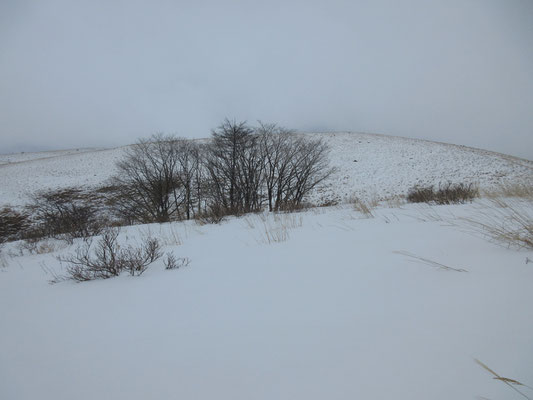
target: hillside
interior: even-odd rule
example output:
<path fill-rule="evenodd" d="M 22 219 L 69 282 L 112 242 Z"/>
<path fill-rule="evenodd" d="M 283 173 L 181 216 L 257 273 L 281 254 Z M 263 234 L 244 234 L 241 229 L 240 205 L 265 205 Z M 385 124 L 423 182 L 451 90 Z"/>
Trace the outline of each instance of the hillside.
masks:
<path fill-rule="evenodd" d="M 161 247 L 161 255 L 140 276 L 130 276 L 126 270 L 110 278 L 79 282 L 69 279 L 70 259 L 99 244 L 102 236 L 73 240 L 45 239 L 7 242 L 0 245 L 0 399 L 90 400 L 103 399 L 343 400 L 348 399 L 381 400 L 517 399 L 533 397 L 533 317 L 533 249 L 515 239 L 492 235 L 486 226 L 527 234 L 512 216 L 515 210 L 527 224 L 533 221 L 532 185 L 533 162 L 504 155 L 453 145 L 377 135 L 334 133 L 311 135 L 324 138 L 331 146 L 331 162 L 338 170 L 314 196 L 314 201 L 342 200 L 354 195 L 367 199 L 404 195 L 412 185 L 445 182 L 475 182 L 483 189 L 516 183 L 528 185 L 529 192 L 521 197 L 481 198 L 465 204 L 437 205 L 384 202 L 366 211 L 349 203 L 290 213 L 251 213 L 207 225 L 204 220 L 125 226 L 116 231 L 117 251 L 134 249 L 154 238 Z M 108 149 L 85 149 L 0 156 L 0 204 L 24 205 L 34 190 L 84 185 L 91 188 L 105 184 L 124 148 Z M 182 260 L 181 268 L 167 269 L 169 253 Z"/>
<path fill-rule="evenodd" d="M 341 201 L 354 195 L 363 199 L 380 199 L 406 194 L 410 187 L 419 184 L 437 184 L 450 181 L 454 182 L 478 183 L 482 189 L 509 183 L 530 183 L 533 179 L 533 162 L 497 153 L 455 145 L 389 136 L 358 133 L 313 133 L 305 135 L 323 138 L 331 147 L 330 162 L 338 171 L 314 194 L 313 201 L 319 203 L 335 200 Z M 47 189 L 74 186 L 96 187 L 105 183 L 115 170 L 115 163 L 122 158 L 123 148 L 108 149 L 85 149 L 50 152 L 0 155 L 0 204 L 20 205 L 27 203 L 32 192 Z"/>

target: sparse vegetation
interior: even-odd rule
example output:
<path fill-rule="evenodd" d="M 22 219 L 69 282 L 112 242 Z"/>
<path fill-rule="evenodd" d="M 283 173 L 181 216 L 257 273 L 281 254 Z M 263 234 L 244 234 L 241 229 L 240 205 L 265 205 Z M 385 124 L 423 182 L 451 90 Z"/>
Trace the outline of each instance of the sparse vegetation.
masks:
<path fill-rule="evenodd" d="M 479 234 L 497 242 L 507 245 L 508 247 L 517 248 L 533 249 L 533 202 L 531 199 L 509 198 L 492 198 L 485 203 L 483 208 L 472 216 L 462 219 Z"/>
<path fill-rule="evenodd" d="M 35 238 L 40 238 L 45 237 L 65 240 L 71 244 L 75 238 L 86 238 L 99 234 L 105 225 L 107 224 L 98 209 L 98 198 L 94 194 L 85 192 L 78 188 L 68 188 L 70 189 L 52 190 L 39 193 L 34 196 L 33 202 L 29 207 L 32 213 L 33 224 L 32 224 L 30 237 Z"/>
<path fill-rule="evenodd" d="M 145 272 L 149 265 L 161 257 L 162 254 L 158 240 L 153 238 L 146 238 L 139 247 L 135 247 L 129 246 L 122 249 L 118 242 L 118 237 L 120 232 L 120 228 L 107 228 L 94 247 L 92 239 L 77 247 L 75 253 L 67 256 L 62 256 L 58 257 L 59 261 L 66 264 L 66 270 L 68 278 L 79 282 L 97 279 L 105 279 L 120 275 L 123 271 L 127 271 L 133 276 L 138 276 Z"/>
<path fill-rule="evenodd" d="M 301 215 L 288 214 L 284 213 L 275 213 L 273 214 L 257 214 L 259 229 L 258 227 L 259 235 L 256 239 L 257 243 L 262 244 L 268 244 L 279 243 L 287 241 L 290 238 L 289 231 L 301 227 L 303 224 L 303 219 Z M 253 221 L 248 220 L 247 224 L 255 230 L 255 225 Z"/>
<path fill-rule="evenodd" d="M 171 136 L 155 135 L 147 139 L 142 139 L 128 150 L 124 159 L 117 164 L 118 172 L 112 180 L 110 188 L 114 188 L 114 208 L 118 216 L 130 223 L 162 222 L 195 218 L 204 223 L 219 223 L 225 216 L 260 211 L 267 205 L 270 211 L 293 210 L 301 208 L 307 195 L 334 171 L 329 166 L 328 155 L 329 147 L 321 140 L 313 140 L 272 124 L 261 124 L 257 129 L 244 122 L 226 120 L 213 131 L 211 141 L 204 145 Z"/>
<path fill-rule="evenodd" d="M 349 203 L 353 205 L 354 210 L 360 213 L 366 218 L 373 218 L 374 216 L 372 210 L 378 205 L 378 201 L 371 201 L 367 202 L 362 200 L 357 197 L 353 196 L 354 197 L 350 198 Z"/>
<path fill-rule="evenodd" d="M 24 238 L 31 225 L 30 216 L 28 213 L 17 210 L 11 207 L 5 207 L 0 210 L 0 243 L 16 240 Z"/>
<path fill-rule="evenodd" d="M 190 263 L 190 259 L 185 257 L 186 258 L 176 258 L 174 254 L 172 253 L 168 253 L 166 254 L 166 258 L 164 261 L 165 269 L 168 270 L 172 270 L 177 269 L 188 266 Z"/>
<path fill-rule="evenodd" d="M 508 183 L 506 184 L 502 184 L 495 188 L 491 189 L 486 189 L 482 191 L 483 197 L 495 199 L 504 198 L 519 198 L 533 200 L 533 185 L 519 184 L 512 184 Z"/>
<path fill-rule="evenodd" d="M 463 204 L 476 198 L 479 197 L 479 190 L 476 185 L 463 183 L 455 184 L 450 183 L 443 185 L 439 185 L 439 189 L 435 189 L 434 186 L 416 186 L 410 189 L 407 195 L 407 201 L 413 203 L 432 203 L 440 205 L 451 204 Z"/>

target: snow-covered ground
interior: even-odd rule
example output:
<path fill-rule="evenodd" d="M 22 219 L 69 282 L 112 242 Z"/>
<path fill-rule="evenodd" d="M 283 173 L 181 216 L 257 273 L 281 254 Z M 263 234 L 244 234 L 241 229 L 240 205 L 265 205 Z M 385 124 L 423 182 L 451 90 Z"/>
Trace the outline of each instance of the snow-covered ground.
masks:
<path fill-rule="evenodd" d="M 167 250 L 192 261 L 187 268 L 166 271 L 160 259 L 141 277 L 122 277 L 78 284 L 69 281 L 48 285 L 49 271 L 63 272 L 55 256 L 72 252 L 75 247 L 60 246 L 51 254 L 19 256 L 16 242 L 5 246 L 7 266 L 0 271 L 0 319 L 0 398 L 5 399 L 307 399 L 470 399 L 480 396 L 495 399 L 520 399 L 520 395 L 473 362 L 477 358 L 501 375 L 531 385 L 533 381 L 533 265 L 525 257 L 533 258 L 532 251 L 515 251 L 475 236 L 461 225 L 449 224 L 461 217 L 479 212 L 480 203 L 457 206 L 406 206 L 375 211 L 375 218 L 366 219 L 348 206 L 317 209 L 302 213 L 234 218 L 219 225 L 199 225 L 188 222 L 123 228 L 121 239 L 132 243 L 145 234 L 160 237 Z M 411 257 L 407 253 L 435 261 L 453 269 L 439 268 Z M 523 386 L 517 387 L 531 398 L 533 391 Z"/>
<path fill-rule="evenodd" d="M 533 387 L 533 261 L 532 250 L 515 250 L 487 240 L 463 218 L 488 219 L 493 211 L 484 199 L 470 204 L 450 206 L 404 205 L 388 208 L 383 204 L 373 212 L 375 218 L 366 218 L 349 205 L 318 208 L 294 214 L 259 214 L 227 219 L 218 225 L 200 225 L 192 221 L 121 228 L 120 243 L 133 245 L 149 235 L 158 238 L 166 250 L 191 260 L 189 267 L 166 271 L 160 258 L 140 277 L 121 276 L 113 279 L 76 283 L 67 280 L 51 285 L 47 281 L 66 272 L 56 256 L 72 254 L 78 246 L 52 241 L 37 244 L 38 254 L 30 254 L 19 242 L 5 243 L 0 253 L 0 399 L 129 399 L 406 399 L 516 399 L 525 398 L 474 362 L 477 358 L 501 375 Z M 519 183 L 533 185 L 533 162 L 486 151 L 445 144 L 368 134 L 311 134 L 329 141 L 335 174 L 315 196 L 316 201 L 357 196 L 363 199 L 384 198 L 406 193 L 412 185 L 445 182 L 475 182 L 482 188 Z M 73 186 L 99 187 L 114 173 L 114 163 L 122 157 L 123 148 L 87 149 L 0 156 L 0 204 L 25 205 L 32 191 Z M 531 400 L 533 388 L 515 386 Z M 533 214 L 531 203 L 524 202 L 525 212 Z"/>
<path fill-rule="evenodd" d="M 462 146 L 380 135 L 357 133 L 314 133 L 305 135 L 324 139 L 331 147 L 331 164 L 338 170 L 314 196 L 313 201 L 321 203 L 331 200 L 341 201 L 354 196 L 364 199 L 380 199 L 405 194 L 415 184 L 437 184 L 441 182 L 466 183 L 478 183 L 482 189 L 508 183 L 533 183 L 533 162 L 505 155 Z M 22 205 L 29 201 L 31 193 L 40 190 L 73 186 L 95 187 L 103 184 L 115 171 L 115 163 L 122 158 L 124 147 L 104 150 L 84 149 L 59 152 L 52 152 L 0 155 L 0 204 Z"/>

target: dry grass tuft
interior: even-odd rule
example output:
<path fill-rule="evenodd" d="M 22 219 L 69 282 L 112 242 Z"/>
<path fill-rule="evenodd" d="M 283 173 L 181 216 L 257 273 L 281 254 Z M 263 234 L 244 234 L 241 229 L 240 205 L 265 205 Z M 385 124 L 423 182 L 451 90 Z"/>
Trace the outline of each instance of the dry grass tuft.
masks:
<path fill-rule="evenodd" d="M 472 217 L 462 219 L 479 234 L 497 242 L 503 243 L 512 248 L 518 248 L 533 249 L 533 199 L 511 198 L 506 199 L 500 198 L 493 198 L 488 200 L 485 208 L 480 210 L 477 214 Z"/>
<path fill-rule="evenodd" d="M 303 219 L 302 215 L 281 213 L 276 213 L 274 214 L 259 214 L 257 217 L 260 222 L 256 225 L 260 225 L 259 232 L 259 237 L 255 240 L 260 244 L 268 244 L 285 242 L 290 238 L 289 231 L 301 227 L 303 224 Z M 255 221 L 250 219 L 245 223 L 252 228 L 256 227 Z"/>
<path fill-rule="evenodd" d="M 479 197 L 479 190 L 477 186 L 471 183 L 469 184 L 461 183 L 457 184 L 447 183 L 449 184 L 440 185 L 438 189 L 436 189 L 432 186 L 416 186 L 410 189 L 407 195 L 407 201 L 413 203 L 432 203 L 440 205 L 455 204 L 463 204 L 476 198 Z"/>
<path fill-rule="evenodd" d="M 354 196 L 349 199 L 349 203 L 352 204 L 354 210 L 362 214 L 366 218 L 374 218 L 373 209 L 379 205 L 379 202 L 375 198 L 369 201 L 365 201 L 355 196 Z"/>
<path fill-rule="evenodd" d="M 533 200 L 533 185 L 519 184 L 503 184 L 496 188 L 484 190 L 482 192 L 483 197 L 491 199 L 504 198 L 519 198 Z"/>

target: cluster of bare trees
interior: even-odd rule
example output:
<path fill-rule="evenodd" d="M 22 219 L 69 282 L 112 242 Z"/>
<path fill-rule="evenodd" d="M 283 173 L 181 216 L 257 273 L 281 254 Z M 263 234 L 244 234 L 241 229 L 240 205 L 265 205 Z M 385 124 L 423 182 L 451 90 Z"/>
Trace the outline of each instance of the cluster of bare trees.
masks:
<path fill-rule="evenodd" d="M 131 222 L 162 222 L 174 219 L 188 219 L 211 215 L 239 214 L 261 210 L 266 206 L 272 211 L 296 208 L 302 204 L 306 195 L 334 171 L 328 166 L 328 147 L 323 141 L 310 139 L 273 124 L 261 124 L 257 127 L 252 127 L 243 122 L 225 121 L 212 134 L 211 140 L 205 143 L 177 138 L 172 136 L 157 135 L 141 140 L 127 150 L 125 158 L 117 164 L 118 172 L 112 182 L 117 194 L 116 206 L 121 216 Z"/>
<path fill-rule="evenodd" d="M 121 216 L 129 221 L 152 222 L 163 222 L 173 219 L 189 219 L 202 208 L 203 190 L 203 181 L 201 165 L 201 156 L 204 146 L 194 142 L 170 136 L 155 135 L 147 139 L 141 139 L 134 145 L 127 148 L 125 158 L 117 164 L 118 172 L 112 179 L 112 184 L 115 189 L 115 207 Z"/>

